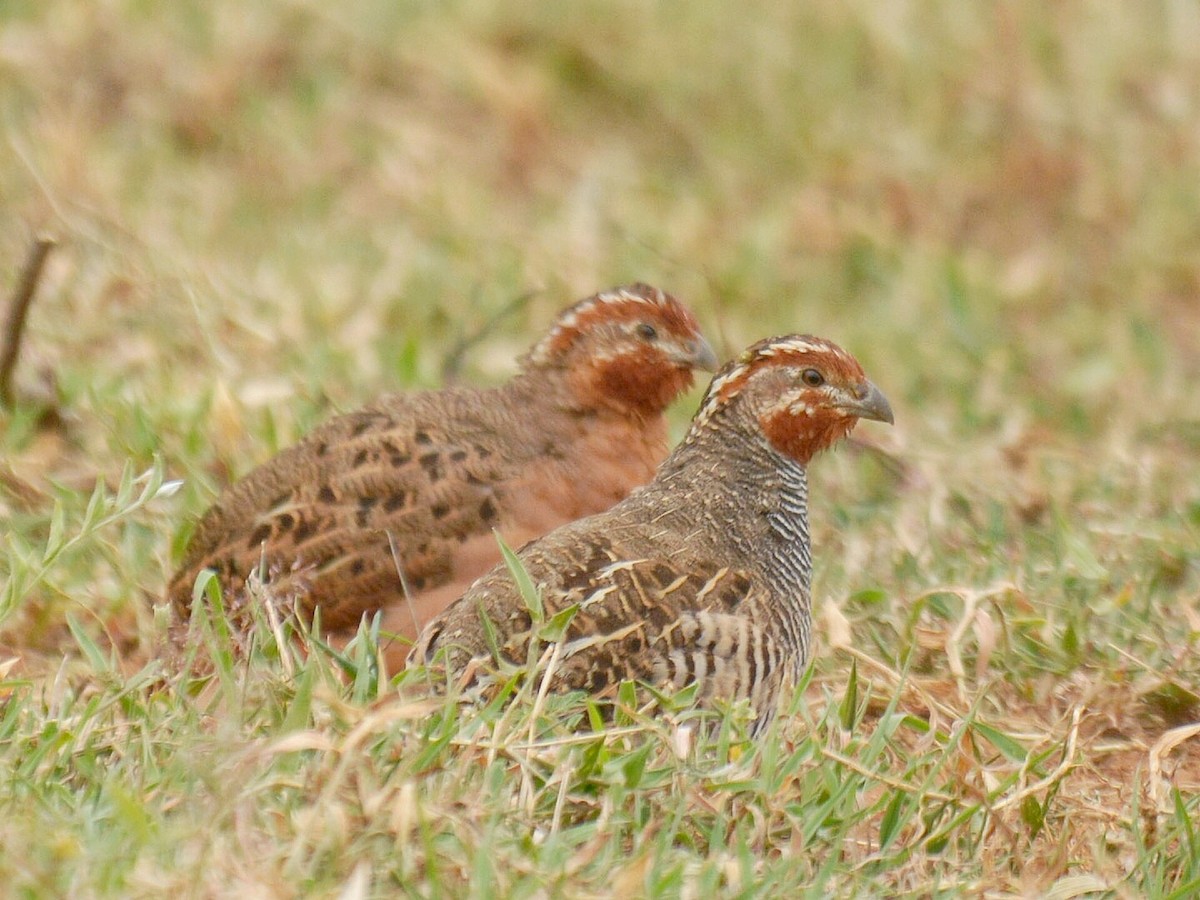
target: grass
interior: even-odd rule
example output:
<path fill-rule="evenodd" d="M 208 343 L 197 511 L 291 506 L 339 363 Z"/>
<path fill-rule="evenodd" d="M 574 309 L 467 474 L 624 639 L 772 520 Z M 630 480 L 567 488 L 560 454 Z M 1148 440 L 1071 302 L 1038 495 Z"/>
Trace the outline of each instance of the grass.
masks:
<path fill-rule="evenodd" d="M 434 6 L 354 0 L 332 12 L 308 1 L 59 4 L 12 1 L 0 8 L 0 269 L 6 294 L 35 232 L 57 237 L 17 369 L 17 405 L 0 413 L 0 882 L 9 896 L 613 896 L 786 895 L 1186 897 L 1200 888 L 1200 653 L 1200 131 L 1200 15 L 1187 3 L 817 3 L 504 5 L 472 0 Z M 199 648 L 215 671 L 203 682 L 163 665 L 161 592 L 192 522 L 220 487 L 325 417 L 392 388 L 439 385 L 454 347 L 517 297 L 533 294 L 465 359 L 463 379 L 496 381 L 565 301 L 638 277 L 684 296 L 725 354 L 771 332 L 815 331 L 851 348 L 894 403 L 897 427 L 862 426 L 859 442 L 818 462 L 812 476 L 819 643 L 811 672 L 765 740 L 751 744 L 736 710 L 710 730 L 689 731 L 684 709 L 662 718 L 631 713 L 600 735 L 574 729 L 589 713 L 580 698 L 537 698 L 528 686 L 481 709 L 425 700 L 418 674 L 389 679 L 374 666 L 369 632 L 345 659 L 295 649 L 266 623 L 248 662 L 232 662 L 212 621 Z M 677 408 L 678 434 L 695 398 Z"/>

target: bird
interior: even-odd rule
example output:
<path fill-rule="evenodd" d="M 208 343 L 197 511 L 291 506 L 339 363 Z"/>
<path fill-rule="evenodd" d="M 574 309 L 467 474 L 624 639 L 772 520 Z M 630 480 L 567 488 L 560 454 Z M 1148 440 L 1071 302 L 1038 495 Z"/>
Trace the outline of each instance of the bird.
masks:
<path fill-rule="evenodd" d="M 225 596 L 245 604 L 247 579 L 256 574 L 271 597 L 310 619 L 318 608 L 323 632 L 343 644 L 356 633 L 363 616 L 382 611 L 383 631 L 400 639 L 386 651 L 398 670 L 419 629 L 501 558 L 493 529 L 517 546 L 565 523 L 608 508 L 649 479 L 668 451 L 665 409 L 692 385 L 696 368 L 714 372 L 719 362 L 693 314 L 677 297 L 642 282 L 603 291 L 568 306 L 522 358 L 512 379 L 488 390 L 459 387 L 387 395 L 364 408 L 331 419 L 227 488 L 201 518 L 166 592 L 178 624 L 187 625 L 197 576 L 206 568 L 215 572 Z"/>
<path fill-rule="evenodd" d="M 809 658 L 812 558 L 807 517 L 809 464 L 817 455 L 848 435 L 860 419 L 895 422 L 889 402 L 850 354 L 826 339 L 795 333 L 756 342 L 716 373 L 686 434 L 651 481 L 608 510 L 561 527 L 517 550 L 516 556 L 529 579 L 524 595 L 509 566 L 497 565 L 426 626 L 409 654 L 408 665 L 445 670 L 446 682 L 465 689 L 485 685 L 490 674 L 528 662 L 531 644 L 554 621 L 559 629 L 546 675 L 557 691 L 581 690 L 604 700 L 626 680 L 676 692 L 694 684 L 698 703 L 750 701 L 756 732 L 770 723 L 783 686 L 800 678 Z"/>

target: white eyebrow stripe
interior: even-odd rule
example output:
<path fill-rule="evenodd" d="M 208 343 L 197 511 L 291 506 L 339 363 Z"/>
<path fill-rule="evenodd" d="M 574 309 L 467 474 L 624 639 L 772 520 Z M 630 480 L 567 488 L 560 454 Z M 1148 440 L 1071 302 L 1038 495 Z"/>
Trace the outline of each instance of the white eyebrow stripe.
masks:
<path fill-rule="evenodd" d="M 693 429 L 689 431 L 689 437 L 694 429 L 705 426 L 717 410 L 729 398 L 721 399 L 720 395 L 726 386 L 745 378 L 760 360 L 792 355 L 815 354 L 828 354 L 844 361 L 851 361 L 849 355 L 841 348 L 824 339 L 808 335 L 794 334 L 765 340 L 745 350 L 731 366 L 714 377 L 702 404 L 693 421 Z"/>
<path fill-rule="evenodd" d="M 549 356 L 549 349 L 563 332 L 577 328 L 580 320 L 601 306 L 610 305 L 639 304 L 666 313 L 679 302 L 661 289 L 646 286 L 645 293 L 632 291 L 627 288 L 618 288 L 598 293 L 579 302 L 560 315 L 546 336 L 539 341 L 530 352 L 529 358 L 535 362 L 545 362 Z"/>

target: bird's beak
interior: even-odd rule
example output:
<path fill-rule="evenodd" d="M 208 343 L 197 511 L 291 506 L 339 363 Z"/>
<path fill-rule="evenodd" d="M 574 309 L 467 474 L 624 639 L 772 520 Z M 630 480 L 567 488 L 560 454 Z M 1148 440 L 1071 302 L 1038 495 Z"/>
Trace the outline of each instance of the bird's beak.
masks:
<path fill-rule="evenodd" d="M 701 335 L 683 345 L 685 350 L 676 358 L 681 363 L 708 372 L 715 372 L 719 366 L 719 361 L 713 349 Z"/>
<path fill-rule="evenodd" d="M 894 416 L 889 402 L 880 390 L 869 380 L 855 388 L 853 398 L 841 404 L 844 410 L 860 418 L 878 421 L 894 425 Z"/>

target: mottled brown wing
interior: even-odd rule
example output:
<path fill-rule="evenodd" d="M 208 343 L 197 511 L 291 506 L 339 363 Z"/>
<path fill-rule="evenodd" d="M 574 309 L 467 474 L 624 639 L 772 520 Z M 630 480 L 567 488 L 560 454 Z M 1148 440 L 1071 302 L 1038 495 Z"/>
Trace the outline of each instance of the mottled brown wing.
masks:
<path fill-rule="evenodd" d="M 538 542 L 520 555 L 540 593 L 547 618 L 575 604 L 577 610 L 567 630 L 555 675 L 558 686 L 601 694 L 626 679 L 677 689 L 699 682 L 700 698 L 749 699 L 761 712 L 773 706 L 787 661 L 777 641 L 755 621 L 753 612 L 767 597 L 746 572 L 674 554 L 626 560 L 608 539 L 596 538 L 587 542 Z M 490 657 L 481 617 L 488 617 L 504 655 L 513 664 L 526 661 L 533 624 L 527 608 L 507 570 L 501 567 L 485 575 L 455 604 L 427 627 L 413 651 L 414 660 L 430 662 L 445 648 L 447 663 L 455 670 L 466 670 L 472 661 Z"/>
<path fill-rule="evenodd" d="M 402 595 L 391 546 L 393 542 L 412 591 L 431 589 L 453 578 L 453 550 L 474 535 L 487 535 L 499 517 L 493 485 L 500 479 L 503 459 L 493 446 L 495 429 L 460 418 L 452 424 L 442 415 L 399 397 L 332 420 L 231 487 L 203 518 L 169 591 L 178 607 L 187 608 L 195 576 L 202 567 L 214 568 L 226 589 L 236 591 L 262 562 L 276 595 L 297 597 L 307 611 L 320 605 L 324 625 L 331 629 L 355 625 L 362 614 Z M 445 434 L 452 429 L 457 439 L 451 443 Z"/>

